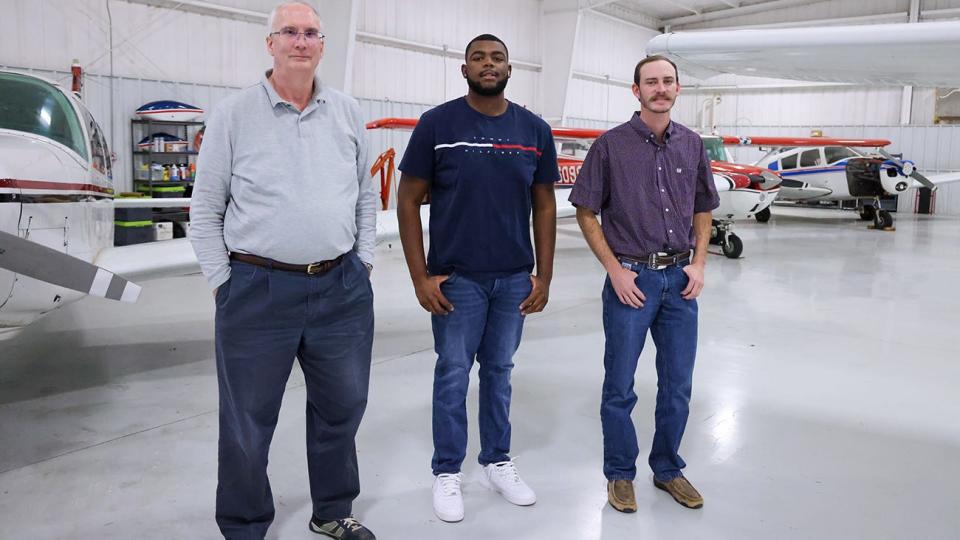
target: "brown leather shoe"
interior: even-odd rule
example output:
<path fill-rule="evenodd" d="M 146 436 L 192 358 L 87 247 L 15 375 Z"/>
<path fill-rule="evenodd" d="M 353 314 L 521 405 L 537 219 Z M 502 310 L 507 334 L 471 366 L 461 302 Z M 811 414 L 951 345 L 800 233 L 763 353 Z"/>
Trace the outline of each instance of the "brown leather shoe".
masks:
<path fill-rule="evenodd" d="M 633 513 L 637 511 L 637 505 L 635 497 L 633 482 L 629 480 L 614 480 L 608 482 L 608 500 L 611 506 L 620 512 L 629 513 Z"/>
<path fill-rule="evenodd" d="M 679 476 L 667 482 L 662 482 L 654 478 L 654 485 L 658 488 L 667 492 L 680 504 L 688 508 L 696 509 L 703 507 L 703 498 L 684 476 Z"/>

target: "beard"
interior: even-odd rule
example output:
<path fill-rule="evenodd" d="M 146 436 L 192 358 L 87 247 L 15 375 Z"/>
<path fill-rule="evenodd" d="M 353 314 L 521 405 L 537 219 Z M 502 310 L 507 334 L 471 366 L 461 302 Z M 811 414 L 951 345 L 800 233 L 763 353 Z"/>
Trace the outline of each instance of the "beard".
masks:
<path fill-rule="evenodd" d="M 477 94 L 486 97 L 491 97 L 501 95 L 504 91 L 509 80 L 509 76 L 499 81 L 492 87 L 484 87 L 481 82 L 473 80 L 467 77 L 467 82 L 470 89 Z"/>

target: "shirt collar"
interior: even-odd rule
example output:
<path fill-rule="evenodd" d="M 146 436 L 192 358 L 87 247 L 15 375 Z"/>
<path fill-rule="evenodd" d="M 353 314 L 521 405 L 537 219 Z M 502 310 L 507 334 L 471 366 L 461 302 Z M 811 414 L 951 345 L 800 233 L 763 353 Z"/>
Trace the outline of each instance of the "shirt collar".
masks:
<path fill-rule="evenodd" d="M 276 107 L 279 103 L 289 103 L 280 96 L 270 81 L 269 78 L 273 70 L 270 69 L 266 71 L 261 79 L 261 84 L 265 89 L 270 100 L 272 107 Z M 311 100 L 318 103 L 323 103 L 322 93 L 325 91 L 321 81 L 318 76 L 314 75 L 314 92 Z"/>
<path fill-rule="evenodd" d="M 652 142 L 656 142 L 656 136 L 645 123 L 642 119 L 639 112 L 635 112 L 629 122 L 630 124 L 641 137 L 645 140 L 651 140 Z M 674 131 L 674 123 L 671 119 L 664 134 L 664 143 L 668 142 Z"/>

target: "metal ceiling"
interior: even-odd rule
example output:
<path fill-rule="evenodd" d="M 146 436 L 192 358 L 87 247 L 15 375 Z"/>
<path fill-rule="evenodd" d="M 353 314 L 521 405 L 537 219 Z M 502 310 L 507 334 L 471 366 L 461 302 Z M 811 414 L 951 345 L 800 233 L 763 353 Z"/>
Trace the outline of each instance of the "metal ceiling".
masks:
<path fill-rule="evenodd" d="M 652 29 L 662 30 L 667 27 L 676 27 L 681 25 L 714 20 L 815 3 L 821 0 L 612 0 L 592 0 L 585 3 L 587 8 L 599 13 Z"/>

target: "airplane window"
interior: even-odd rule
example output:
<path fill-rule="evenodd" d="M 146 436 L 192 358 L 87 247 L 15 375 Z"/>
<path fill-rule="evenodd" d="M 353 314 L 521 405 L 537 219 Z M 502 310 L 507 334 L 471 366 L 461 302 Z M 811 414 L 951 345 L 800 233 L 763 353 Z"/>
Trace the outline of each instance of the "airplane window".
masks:
<path fill-rule="evenodd" d="M 848 148 L 844 147 L 825 147 L 824 151 L 827 164 L 832 164 L 843 159 L 857 156 L 857 154 Z"/>
<path fill-rule="evenodd" d="M 86 146 L 80 122 L 68 98 L 55 88 L 40 80 L 12 73 L 0 73 L 0 94 L 3 98 L 0 102 L 0 128 L 24 132 L 49 138 L 70 148 L 87 160 Z"/>
<path fill-rule="evenodd" d="M 820 151 L 819 147 L 814 149 L 806 150 L 801 154 L 800 161 L 800 167 L 813 167 L 821 165 L 822 161 L 820 157 Z"/>
<path fill-rule="evenodd" d="M 99 171 L 110 177 L 111 175 L 111 165 L 108 147 L 99 125 L 84 107 L 82 111 L 84 120 L 88 127 L 88 132 L 90 135 L 90 147 L 92 151 L 91 161 L 94 168 Z"/>
<path fill-rule="evenodd" d="M 797 162 L 798 154 L 792 154 L 792 155 L 781 158 L 781 170 L 785 170 L 794 169 L 797 167 Z"/>
<path fill-rule="evenodd" d="M 704 137 L 703 140 L 708 157 L 711 161 L 722 161 L 724 162 L 729 161 L 722 139 L 718 137 Z"/>
<path fill-rule="evenodd" d="M 575 157 L 585 157 L 589 150 L 590 146 L 589 142 L 576 140 L 578 141 L 565 141 L 561 143 L 560 154 Z"/>

